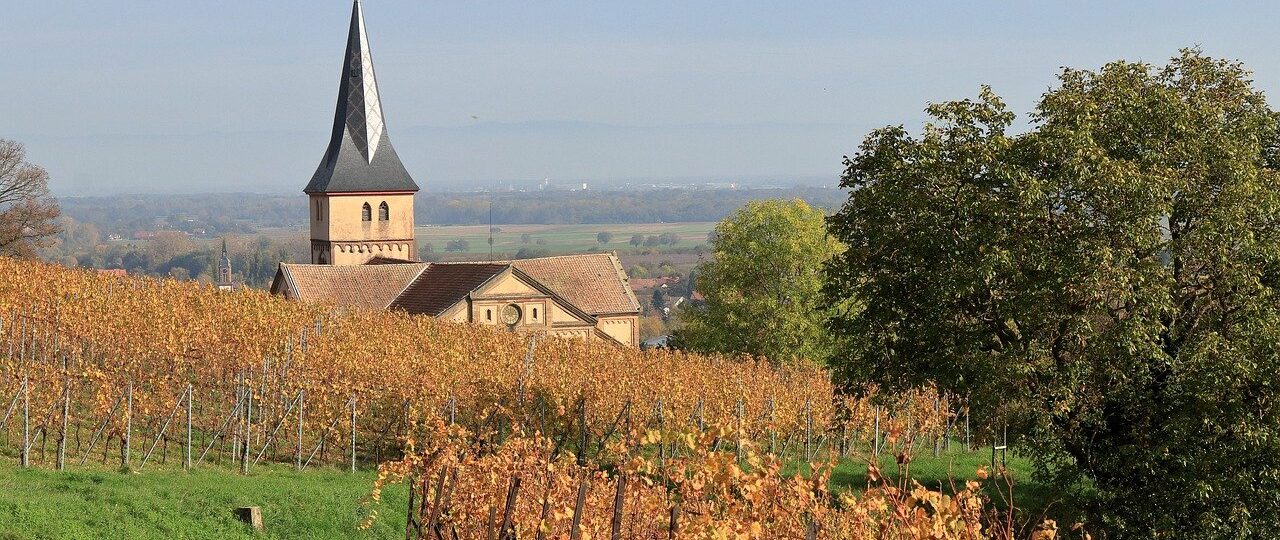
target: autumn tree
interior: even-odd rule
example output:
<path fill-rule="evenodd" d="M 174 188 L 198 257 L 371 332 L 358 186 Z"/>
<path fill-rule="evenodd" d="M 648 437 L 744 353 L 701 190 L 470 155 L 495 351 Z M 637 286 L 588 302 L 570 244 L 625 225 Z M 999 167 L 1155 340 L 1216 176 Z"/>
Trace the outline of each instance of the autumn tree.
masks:
<path fill-rule="evenodd" d="M 27 161 L 24 146 L 14 141 L 0 139 L 0 255 L 24 257 L 33 257 L 38 249 L 50 244 L 60 230 L 58 223 L 59 209 L 48 188 L 49 175 L 46 170 Z"/>
<path fill-rule="evenodd" d="M 832 233 L 849 247 L 828 266 L 832 301 L 859 298 L 862 308 L 837 317 L 834 329 L 864 347 L 837 355 L 845 379 L 877 382 L 891 390 L 930 382 L 970 400 L 977 418 L 1006 419 L 1034 453 L 1043 472 L 1062 486 L 1088 486 L 1096 523 L 1115 537 L 1241 538 L 1271 536 L 1280 522 L 1280 346 L 1280 121 L 1241 65 L 1186 51 L 1163 67 L 1119 61 L 1095 71 L 1066 69 L 1032 112 L 1030 130 L 1016 135 L 1009 132 L 1014 116 L 988 88 L 976 99 L 935 104 L 926 109 L 933 120 L 918 138 L 895 126 L 874 131 L 847 162 L 842 185 L 851 191 L 846 205 L 829 220 Z"/>
<path fill-rule="evenodd" d="M 765 356 L 779 363 L 798 359 L 824 361 L 833 342 L 824 325 L 830 310 L 822 297 L 822 264 L 841 249 L 840 244 L 826 233 L 823 212 L 797 199 L 752 202 L 716 225 L 711 259 L 697 265 L 698 291 L 706 299 L 699 305 L 679 311 L 681 326 L 673 338 L 677 347 L 704 352 L 746 353 Z"/>

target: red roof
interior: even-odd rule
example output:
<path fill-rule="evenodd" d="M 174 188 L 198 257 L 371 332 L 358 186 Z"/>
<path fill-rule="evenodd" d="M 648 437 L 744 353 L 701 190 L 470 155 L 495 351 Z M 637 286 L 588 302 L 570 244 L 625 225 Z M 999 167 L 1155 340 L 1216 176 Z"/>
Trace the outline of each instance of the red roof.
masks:
<path fill-rule="evenodd" d="M 360 266 L 341 266 L 281 263 L 272 291 L 279 293 L 285 285 L 301 300 L 376 308 L 397 307 L 413 313 L 438 315 L 503 270 L 512 268 L 582 313 L 591 316 L 639 313 L 640 306 L 616 256 L 611 253 L 600 253 L 485 263 L 402 263 L 386 260 Z"/>
<path fill-rule="evenodd" d="M 510 261 L 511 265 L 534 279 L 581 310 L 593 316 L 626 313 L 639 313 L 640 306 L 617 257 L 611 253 L 558 256 Z"/>
<path fill-rule="evenodd" d="M 399 296 L 389 307 L 402 309 L 412 314 L 422 314 L 437 316 L 466 297 L 470 293 L 506 269 L 508 265 L 502 264 L 474 263 L 434 263 L 427 267 Z"/>

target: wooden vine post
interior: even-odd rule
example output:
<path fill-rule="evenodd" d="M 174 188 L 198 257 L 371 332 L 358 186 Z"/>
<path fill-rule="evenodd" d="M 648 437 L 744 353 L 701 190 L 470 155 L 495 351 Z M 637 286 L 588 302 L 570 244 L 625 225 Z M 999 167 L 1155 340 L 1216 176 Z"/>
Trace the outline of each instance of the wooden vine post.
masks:
<path fill-rule="evenodd" d="M 515 540 L 516 537 L 513 522 L 515 509 L 517 498 L 521 483 L 521 477 L 515 476 L 511 479 L 505 502 L 505 506 L 501 523 L 498 533 L 499 540 Z"/>
<path fill-rule="evenodd" d="M 621 540 L 621 527 L 623 520 L 625 501 L 625 494 L 627 482 L 627 478 L 626 474 L 619 474 L 616 488 L 611 525 L 611 540 Z"/>
<path fill-rule="evenodd" d="M 571 527 L 571 540 L 581 540 L 582 536 L 581 525 L 582 515 L 584 510 L 586 497 L 589 487 L 590 477 L 590 473 L 584 468 L 581 473 L 582 475 L 575 501 L 575 504 Z"/>

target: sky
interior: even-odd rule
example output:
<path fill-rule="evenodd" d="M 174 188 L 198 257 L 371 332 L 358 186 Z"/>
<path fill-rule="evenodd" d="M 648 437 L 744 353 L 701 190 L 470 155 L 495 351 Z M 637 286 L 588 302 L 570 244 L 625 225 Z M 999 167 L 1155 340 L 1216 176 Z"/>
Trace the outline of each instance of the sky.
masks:
<path fill-rule="evenodd" d="M 1116 59 L 1162 63 L 1183 47 L 1199 46 L 1209 55 L 1241 60 L 1255 72 L 1256 85 L 1270 96 L 1280 95 L 1280 2 L 861 2 L 755 1 L 484 1 L 364 0 L 366 21 L 391 141 L 412 175 L 427 192 L 534 184 L 545 179 L 566 184 L 701 180 L 835 184 L 845 156 L 874 128 L 901 124 L 918 133 L 927 103 L 970 97 L 987 83 L 1021 115 L 1032 109 L 1063 67 L 1094 68 Z M 254 192 L 300 194 L 323 154 L 331 126 L 351 5 L 345 0 L 248 2 L 4 0 L 0 18 L 0 137 L 25 143 L 29 160 L 48 169 L 56 196 L 156 193 Z"/>

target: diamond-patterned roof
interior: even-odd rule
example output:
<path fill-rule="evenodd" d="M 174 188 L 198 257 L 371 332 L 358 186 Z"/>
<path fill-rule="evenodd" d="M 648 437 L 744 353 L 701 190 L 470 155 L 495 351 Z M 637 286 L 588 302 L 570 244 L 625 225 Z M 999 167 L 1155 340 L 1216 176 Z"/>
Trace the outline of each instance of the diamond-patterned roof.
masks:
<path fill-rule="evenodd" d="M 323 159 L 304 192 L 309 193 L 378 191 L 418 191 L 418 187 L 402 164 L 389 141 L 361 5 L 358 0 L 354 3 L 331 139 Z"/>

